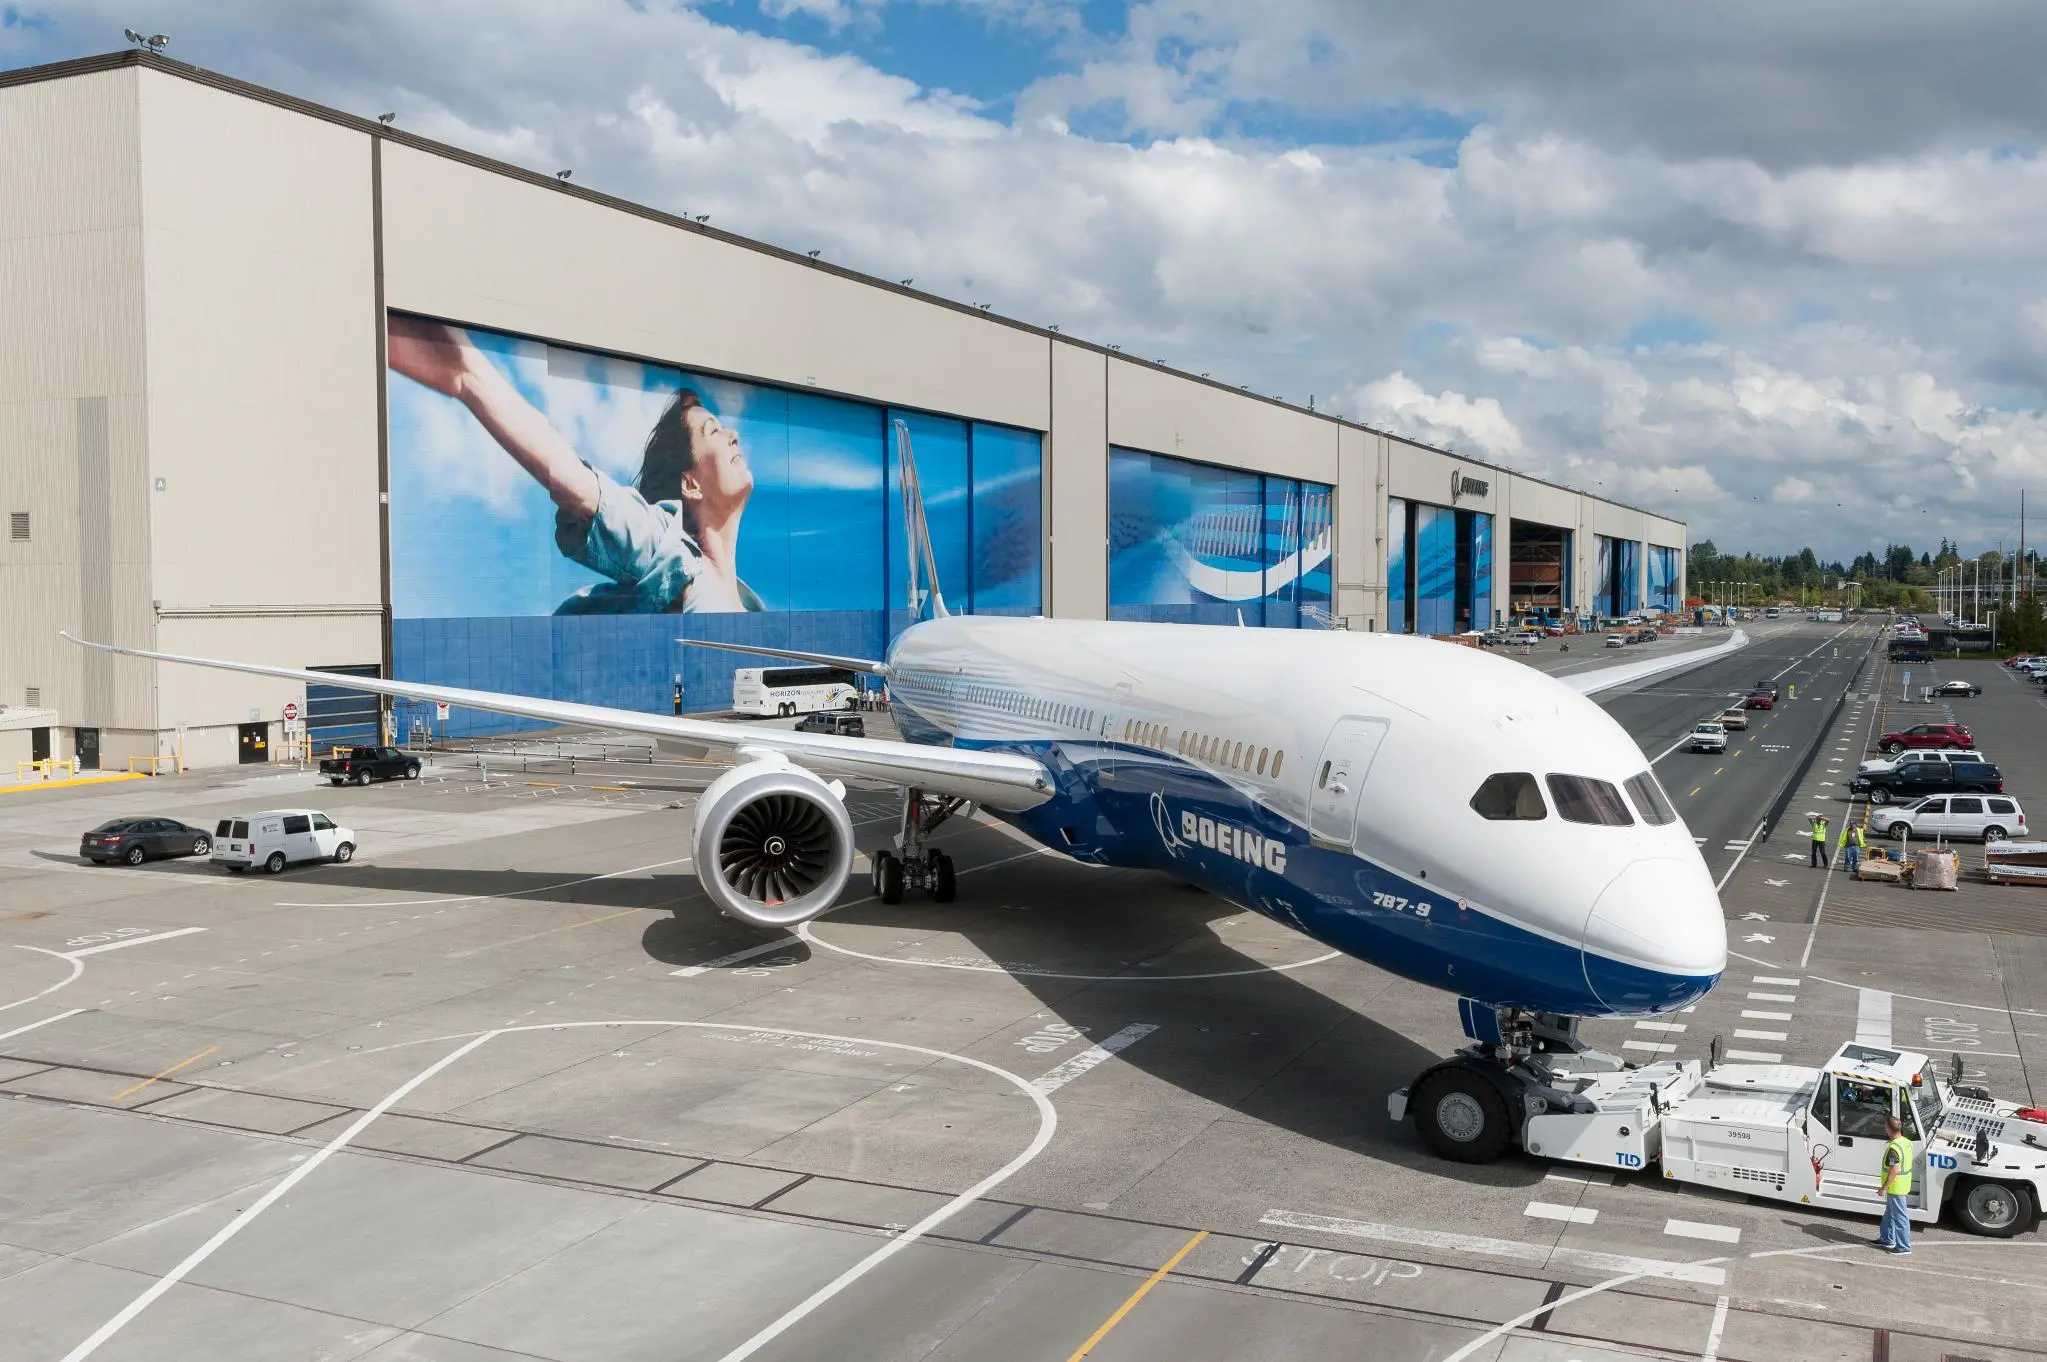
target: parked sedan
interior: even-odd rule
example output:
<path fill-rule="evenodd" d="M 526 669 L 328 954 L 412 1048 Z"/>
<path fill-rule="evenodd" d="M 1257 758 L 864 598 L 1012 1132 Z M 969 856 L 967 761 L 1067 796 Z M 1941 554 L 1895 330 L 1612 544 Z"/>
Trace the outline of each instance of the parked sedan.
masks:
<path fill-rule="evenodd" d="M 1878 744 L 1880 750 L 1892 754 L 1911 748 L 1939 748 L 1968 749 L 1976 746 L 1967 726 L 1956 724 L 1919 724 L 1883 735 Z"/>
<path fill-rule="evenodd" d="M 169 818 L 129 817 L 112 820 L 84 834 L 81 841 L 80 856 L 99 864 L 121 861 L 133 866 L 155 857 L 207 856 L 212 848 L 211 835 L 205 830 Z"/>
<path fill-rule="evenodd" d="M 1956 696 L 1965 697 L 1973 697 L 1982 694 L 1982 687 L 1963 680 L 1949 680 L 1934 689 L 1933 694 L 1938 697 Z"/>
<path fill-rule="evenodd" d="M 2021 806 L 2009 797 L 1958 794 L 1928 797 L 1908 804 L 1875 810 L 1870 815 L 1869 832 L 1902 841 L 1912 837 L 1976 838 L 1989 842 L 2030 835 Z"/>

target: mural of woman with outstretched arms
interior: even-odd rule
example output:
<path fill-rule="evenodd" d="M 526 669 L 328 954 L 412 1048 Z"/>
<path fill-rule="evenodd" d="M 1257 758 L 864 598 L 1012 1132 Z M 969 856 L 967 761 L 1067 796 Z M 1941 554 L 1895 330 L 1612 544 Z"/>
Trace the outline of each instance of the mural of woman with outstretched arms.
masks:
<path fill-rule="evenodd" d="M 446 324 L 395 316 L 389 319 L 388 360 L 390 369 L 463 404 L 498 444 L 546 491 L 556 506 L 555 542 L 563 555 L 608 579 L 574 594 L 557 607 L 556 614 L 759 611 L 764 603 L 737 575 L 739 525 L 753 487 L 753 476 L 736 433 L 722 424 L 694 390 L 681 387 L 666 404 L 645 442 L 639 474 L 630 487 L 594 468 L 473 343 L 466 331 Z"/>

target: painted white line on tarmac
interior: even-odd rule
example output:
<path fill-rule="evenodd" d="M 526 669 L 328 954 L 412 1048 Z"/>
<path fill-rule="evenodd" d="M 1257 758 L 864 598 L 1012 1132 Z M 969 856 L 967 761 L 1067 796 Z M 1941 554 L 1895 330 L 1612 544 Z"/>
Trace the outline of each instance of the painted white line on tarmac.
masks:
<path fill-rule="evenodd" d="M 1596 1222 L 1598 1212 L 1595 1208 L 1571 1207 L 1543 1202 L 1530 1202 L 1524 1208 L 1524 1217 L 1569 1223 L 1589 1225 Z"/>
<path fill-rule="evenodd" d="M 1740 1018 L 1747 1020 L 1788 1021 L 1793 1019 L 1794 1014 L 1787 1012 L 1748 1009 L 1740 1012 Z"/>
<path fill-rule="evenodd" d="M 1720 1295 L 1716 1302 L 1706 1345 L 1701 1355 L 1701 1362 L 1718 1362 L 1718 1355 L 1725 1328 L 1730 1298 L 1726 1295 Z"/>
<path fill-rule="evenodd" d="M 76 959 L 103 953 L 204 932 L 209 929 L 201 927 L 188 927 L 163 932 L 126 938 L 63 953 L 67 958 Z"/>
<path fill-rule="evenodd" d="M 1733 1049 L 1729 1049 L 1724 1052 L 1726 1058 L 1740 1061 L 1762 1063 L 1781 1063 L 1783 1059 L 1782 1053 Z"/>
<path fill-rule="evenodd" d="M 1856 1039 L 1858 1043 L 1889 1049 L 1892 1045 L 1892 1027 L 1893 999 L 1889 992 L 1866 988 L 1858 989 L 1858 1005 Z"/>
<path fill-rule="evenodd" d="M 1661 1043 L 1633 1040 L 1629 1040 L 1622 1043 L 1622 1049 L 1657 1054 L 1673 1053 L 1677 1048 L 1676 1044 Z"/>
<path fill-rule="evenodd" d="M 1783 1031 L 1737 1028 L 1732 1032 L 1736 1039 L 1771 1041 L 1781 1042 L 1788 1038 L 1788 1033 Z"/>
<path fill-rule="evenodd" d="M 1715 1286 L 1725 1285 L 1725 1272 L 1718 1267 L 1534 1244 L 1524 1242 L 1374 1223 L 1275 1209 L 1260 1218 L 1260 1225 L 1362 1239 L 1370 1241 L 1503 1258 L 1538 1265 L 1549 1263 L 1629 1274 L 1626 1279 L 1648 1276 Z M 1530 1318 L 1551 1306 L 1531 1312 Z"/>
<path fill-rule="evenodd" d="M 1798 1001 L 1796 994 L 1789 994 L 1770 992 L 1759 992 L 1751 991 L 1745 995 L 1747 1000 L 1754 1001 L 1793 1003 Z"/>
<path fill-rule="evenodd" d="M 1684 1033 L 1688 1028 L 1687 1024 L 1642 1020 L 1635 1023 L 1635 1029 L 1671 1033 Z"/>
<path fill-rule="evenodd" d="M 1032 1082 L 1031 1086 L 1036 1092 L 1048 1096 L 1106 1061 L 1114 1054 L 1128 1047 L 1159 1029 L 1155 1024 L 1135 1023 L 1123 1028 L 1097 1045 L 1092 1046 L 1052 1069 Z"/>
<path fill-rule="evenodd" d="M 1933 1004 L 1944 1007 L 1990 1012 L 2010 1016 L 2047 1017 L 2047 1011 L 1941 999 L 1893 991 L 1893 997 Z M 1851 990 L 1859 990 L 1862 986 L 1848 983 L 1823 976 L 1810 976 L 1822 983 Z M 1772 962 L 1730 951 L 1728 955 L 1756 964 L 1768 966 Z"/>
<path fill-rule="evenodd" d="M 1738 1227 L 1668 1218 L 1663 1231 L 1664 1235 L 1732 1244 L 1739 1242 L 1742 1232 Z"/>
<path fill-rule="evenodd" d="M 1764 824 L 1759 823 L 1734 860 L 1716 883 L 1716 893 L 1723 889 L 1756 842 L 1762 840 L 1764 832 Z"/>
<path fill-rule="evenodd" d="M 648 1027 L 758 1033 L 804 1039 L 877 1046 L 965 1064 L 1005 1080 L 1034 1102 L 1039 1117 L 1038 1130 L 1027 1147 L 1001 1167 L 887 1241 L 725 1355 L 719 1362 L 742 1362 L 845 1289 L 970 1204 L 994 1190 L 1037 1157 L 1049 1144 L 1057 1128 L 1057 1113 L 1048 1099 L 1017 1074 L 969 1056 L 907 1043 L 751 1025 L 680 1020 L 637 1020 L 548 1023 L 496 1029 L 478 1034 L 401 1085 L 283 1177 L 277 1184 L 67 1354 L 62 1362 L 82 1362 L 314 1170 L 422 1084 L 488 1042 L 503 1035 L 600 1027 Z"/>
<path fill-rule="evenodd" d="M 758 957 L 798 943 L 798 937 L 791 936 L 763 943 L 701 964 L 680 968 L 671 972 L 671 977 L 690 978 L 730 965 Z"/>
<path fill-rule="evenodd" d="M 14 1029 L 0 1034 L 0 1041 L 5 1041 L 47 1025 L 77 1015 L 87 1009 L 75 1008 Z"/>
<path fill-rule="evenodd" d="M 35 994 L 4 1004 L 0 1004 L 0 1012 L 27 1004 L 65 987 L 76 980 L 83 973 L 84 963 L 71 955 L 39 947 L 17 945 L 17 949 L 27 950 L 64 960 L 71 966 L 71 972 L 66 978 L 41 990 Z"/>
<path fill-rule="evenodd" d="M 1765 975 L 1753 975 L 1752 982 L 1758 984 L 1796 987 L 1802 985 L 1802 979 L 1798 977 L 1772 976 Z"/>

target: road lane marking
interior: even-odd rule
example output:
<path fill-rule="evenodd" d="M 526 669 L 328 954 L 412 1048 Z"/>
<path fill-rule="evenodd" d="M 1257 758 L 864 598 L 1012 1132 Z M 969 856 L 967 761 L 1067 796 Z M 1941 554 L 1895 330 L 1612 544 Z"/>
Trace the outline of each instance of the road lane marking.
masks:
<path fill-rule="evenodd" d="M 1781 1063 L 1783 1059 L 1782 1053 L 1729 1049 L 1724 1052 L 1726 1058 L 1748 1062 L 1767 1063 Z"/>
<path fill-rule="evenodd" d="M 1733 1035 L 1738 1039 L 1752 1040 L 1783 1041 L 1788 1038 L 1788 1032 L 1780 1031 L 1738 1028 L 1733 1031 Z"/>
<path fill-rule="evenodd" d="M 1275 1209 L 1260 1218 L 1261 1225 L 1410 1246 L 1501 1258 L 1539 1265 L 1547 1263 L 1720 1286 L 1725 1284 L 1725 1270 L 1715 1267 L 1569 1248 L 1557 1248 L 1525 1242 L 1382 1224 Z"/>
<path fill-rule="evenodd" d="M 1595 1208 L 1571 1207 L 1545 1202 L 1529 1202 L 1524 1209 L 1524 1217 L 1569 1223 L 1589 1225 L 1595 1223 L 1599 1212 Z"/>
<path fill-rule="evenodd" d="M 1686 1024 L 1644 1020 L 1635 1022 L 1635 1029 L 1677 1033 L 1685 1032 L 1688 1028 Z"/>
<path fill-rule="evenodd" d="M 39 1028 L 81 1013 L 87 1009 L 75 1008 L 63 1012 L 0 1034 L 0 1041 L 5 1041 Z"/>
<path fill-rule="evenodd" d="M 197 1062 L 218 1051 L 220 1047 L 215 1044 L 151 1076 L 136 1083 L 116 1094 L 113 1100 L 119 1102 L 145 1089 L 154 1083 Z"/>
<path fill-rule="evenodd" d="M 1892 1044 L 1892 1025 L 1893 999 L 1889 992 L 1866 988 L 1858 989 L 1858 1005 L 1856 1039 L 1858 1043 L 1889 1049 Z"/>
<path fill-rule="evenodd" d="M 1744 1009 L 1740 1014 L 1740 1018 L 1748 1020 L 1788 1021 L 1793 1019 L 1793 1013 L 1776 1011 Z"/>
<path fill-rule="evenodd" d="M 1755 975 L 1751 977 L 1752 983 L 1795 987 L 1802 985 L 1802 978 L 1766 975 Z"/>
<path fill-rule="evenodd" d="M 1203 1230 L 1197 1232 L 1126 1299 L 1080 1348 L 1070 1355 L 1068 1362 L 1080 1362 L 1115 1327 L 1122 1321 L 1135 1306 L 1199 1244 L 1208 1236 L 1209 1231 Z"/>
<path fill-rule="evenodd" d="M 163 932 L 126 938 L 73 951 L 60 953 L 68 958 L 77 959 L 119 949 L 171 939 L 204 932 L 209 929 L 201 927 L 188 927 Z"/>
<path fill-rule="evenodd" d="M 1586 1169 L 1588 1170 L 1553 1170 L 1545 1173 L 1545 1180 L 1582 1185 L 1611 1186 L 1614 1180 L 1613 1173 Z"/>
<path fill-rule="evenodd" d="M 1668 1218 L 1663 1231 L 1664 1235 L 1733 1244 L 1739 1242 L 1742 1232 L 1738 1227 Z"/>
<path fill-rule="evenodd" d="M 1159 1029 L 1155 1024 L 1135 1023 L 1123 1028 L 1097 1045 L 1090 1047 L 1045 1073 L 1030 1085 L 1036 1092 L 1048 1096 L 1101 1064 L 1117 1053 Z"/>
<path fill-rule="evenodd" d="M 1630 1040 L 1622 1043 L 1622 1049 L 1627 1050 L 1632 1050 L 1655 1054 L 1673 1053 L 1678 1048 L 1673 1044 Z"/>
<path fill-rule="evenodd" d="M 1724 1333 L 1730 1298 L 1726 1295 L 1720 1295 L 1716 1301 L 1706 1345 L 1701 1355 L 1700 1362 L 1718 1362 L 1719 1350 Z"/>
<path fill-rule="evenodd" d="M 677 969 L 671 972 L 671 977 L 691 978 L 725 966 L 741 962 L 797 944 L 798 938 L 791 936 L 756 945 L 707 962 Z"/>
<path fill-rule="evenodd" d="M 1751 991 L 1746 994 L 1747 1000 L 1754 1001 L 1779 1002 L 1792 1003 L 1798 1001 L 1796 994 Z"/>
<path fill-rule="evenodd" d="M 966 1207 L 988 1195 L 1041 1154 L 1057 1132 L 1057 1114 L 1051 1103 L 1014 1072 L 969 1056 L 909 1043 L 743 1024 L 679 1020 L 623 1020 L 533 1024 L 481 1032 L 395 1089 L 285 1175 L 265 1193 L 64 1356 L 61 1362 L 83 1362 L 118 1332 L 377 1119 L 433 1077 L 492 1040 L 505 1035 L 602 1027 L 666 1028 L 759 1033 L 811 1040 L 874 1045 L 971 1066 L 1013 1085 L 1031 1100 L 1040 1118 L 1037 1132 L 1026 1148 L 1002 1166 L 881 1245 L 720 1359 L 724 1362 L 742 1362 L 845 1289 Z"/>

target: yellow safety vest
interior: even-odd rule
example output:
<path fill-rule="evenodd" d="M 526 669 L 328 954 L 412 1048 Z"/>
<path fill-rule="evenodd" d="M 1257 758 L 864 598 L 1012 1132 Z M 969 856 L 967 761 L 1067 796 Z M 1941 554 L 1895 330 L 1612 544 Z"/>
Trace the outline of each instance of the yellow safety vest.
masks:
<path fill-rule="evenodd" d="M 1814 822 L 1811 828 L 1811 840 L 1815 842 L 1824 843 L 1827 837 L 1827 825 L 1824 821 Z"/>
<path fill-rule="evenodd" d="M 1857 824 L 1849 827 L 1847 834 L 1848 844 L 1860 849 L 1865 847 L 1865 835 L 1861 825 Z"/>
<path fill-rule="evenodd" d="M 1885 1168 L 1896 1168 L 1885 1181 L 1884 1189 L 1885 1195 L 1909 1195 L 1913 1187 L 1913 1174 L 1914 1154 L 1911 1139 L 1901 1135 L 1887 1143 L 1885 1155 Z"/>

